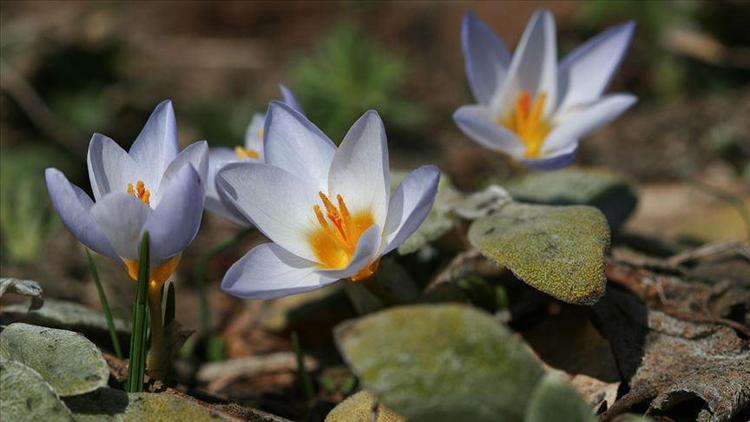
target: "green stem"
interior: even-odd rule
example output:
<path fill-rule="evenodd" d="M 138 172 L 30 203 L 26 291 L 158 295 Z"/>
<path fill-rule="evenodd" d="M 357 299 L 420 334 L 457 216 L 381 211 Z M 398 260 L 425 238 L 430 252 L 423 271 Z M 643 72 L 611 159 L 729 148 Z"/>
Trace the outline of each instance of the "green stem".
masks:
<path fill-rule="evenodd" d="M 146 311 L 149 274 L 149 237 L 148 232 L 144 232 L 140 250 L 139 268 L 138 277 L 136 288 L 136 295 L 133 310 L 133 321 L 130 346 L 130 357 L 128 373 L 127 388 L 127 392 L 139 392 L 143 391 L 143 387 L 146 352 L 146 339 L 147 327 L 146 323 L 147 315 Z"/>
<path fill-rule="evenodd" d="M 107 298 L 100 280 L 98 273 L 97 268 L 89 250 L 86 248 L 86 253 L 91 274 L 97 288 L 100 302 L 104 314 L 115 353 L 118 358 L 122 358 L 123 356 L 114 322 Z"/>
<path fill-rule="evenodd" d="M 254 228 L 245 228 L 239 232 L 233 237 L 222 242 L 209 249 L 199 260 L 194 271 L 194 279 L 196 287 L 198 291 L 200 303 L 200 312 L 201 332 L 206 339 L 209 352 L 208 360 L 221 360 L 221 352 L 215 345 L 219 341 L 213 331 L 213 326 L 209 301 L 207 284 L 206 280 L 207 276 L 207 268 L 210 261 L 218 255 L 237 244 L 246 236 L 255 230 Z"/>
<path fill-rule="evenodd" d="M 292 344 L 296 357 L 298 369 L 298 379 L 302 387 L 308 401 L 312 401 L 315 396 L 314 389 L 308 372 L 304 362 L 304 355 L 301 348 L 298 335 L 295 330 L 291 335 Z"/>
<path fill-rule="evenodd" d="M 162 291 L 161 286 L 151 285 L 148 290 L 148 300 L 150 320 L 150 346 L 148 354 L 148 362 L 147 366 L 149 373 L 153 378 L 163 380 L 166 374 L 164 331 L 162 313 Z"/>

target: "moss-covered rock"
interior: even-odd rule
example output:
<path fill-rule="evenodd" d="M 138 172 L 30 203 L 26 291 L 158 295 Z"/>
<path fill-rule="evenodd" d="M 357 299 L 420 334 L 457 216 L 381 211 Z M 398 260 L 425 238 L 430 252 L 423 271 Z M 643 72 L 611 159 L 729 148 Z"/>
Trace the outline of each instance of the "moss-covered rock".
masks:
<path fill-rule="evenodd" d="M 559 375 L 552 373 L 548 373 L 537 386 L 530 399 L 524 422 L 545 422 L 549 421 L 570 422 L 594 422 L 596 419 L 588 405 L 572 386 Z"/>
<path fill-rule="evenodd" d="M 42 327 L 21 323 L 14 323 L 5 328 L 0 335 L 0 357 L 20 362 L 38 372 L 60 396 L 68 396 L 86 393 L 107 385 L 109 374 L 109 368 L 101 353 L 94 344 L 80 334 L 70 331 Z"/>
<path fill-rule="evenodd" d="M 384 405 L 411 421 L 444 421 L 467 420 L 477 421 L 522 420 L 528 399 L 536 384 L 543 377 L 543 370 L 517 337 L 488 314 L 470 306 L 455 304 L 415 305 L 392 308 L 338 326 L 335 332 L 337 344 L 345 359 L 366 387 L 380 398 Z"/>
<path fill-rule="evenodd" d="M 510 182 L 506 186 L 512 197 L 519 201 L 539 204 L 556 205 L 588 205 L 598 208 L 606 216 L 609 223 L 614 231 L 618 230 L 635 209 L 637 202 L 637 197 L 633 188 L 623 178 L 603 169 L 579 168 L 572 167 L 561 171 L 551 172 L 540 172 L 532 173 Z"/>
<path fill-rule="evenodd" d="M 404 422 L 406 419 L 379 403 L 377 401 L 374 395 L 366 391 L 361 391 L 340 402 L 326 417 L 324 422 Z"/>
<path fill-rule="evenodd" d="M 606 219 L 598 209 L 587 206 L 549 206 L 512 203 L 503 207 L 499 212 L 477 220 L 471 226 L 468 234 L 470 242 L 484 255 L 507 267 L 520 279 L 543 292 L 568 303 L 590 305 L 594 303 L 603 295 L 606 283 L 604 257 L 610 241 L 610 232 Z"/>

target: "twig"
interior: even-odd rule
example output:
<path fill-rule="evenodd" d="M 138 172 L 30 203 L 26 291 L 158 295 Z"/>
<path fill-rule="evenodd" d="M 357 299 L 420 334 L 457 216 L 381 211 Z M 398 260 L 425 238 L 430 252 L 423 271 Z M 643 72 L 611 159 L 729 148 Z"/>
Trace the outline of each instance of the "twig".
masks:
<path fill-rule="evenodd" d="M 199 381 L 208 382 L 218 379 L 229 378 L 234 379 L 238 378 L 251 377 L 263 374 L 292 371 L 298 368 L 297 355 L 292 352 L 280 352 L 272 354 L 237 358 L 221 362 L 214 362 L 203 365 L 196 376 Z M 304 356 L 304 366 L 309 370 L 316 370 L 319 364 L 317 360 L 309 356 Z"/>
<path fill-rule="evenodd" d="M 703 259 L 714 256 L 729 253 L 736 253 L 750 260 L 750 247 L 747 246 L 740 242 L 723 242 L 719 243 L 712 243 L 693 249 L 676 254 L 666 260 L 667 263 L 672 266 L 677 266 L 682 265 L 688 262 Z"/>

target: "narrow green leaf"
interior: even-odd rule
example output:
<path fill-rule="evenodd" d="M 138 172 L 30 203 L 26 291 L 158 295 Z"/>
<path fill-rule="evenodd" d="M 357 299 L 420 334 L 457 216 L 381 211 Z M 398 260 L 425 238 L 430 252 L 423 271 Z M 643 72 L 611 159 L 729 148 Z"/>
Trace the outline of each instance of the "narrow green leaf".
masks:
<path fill-rule="evenodd" d="M 102 309 L 106 319 L 108 329 L 112 342 L 115 353 L 118 358 L 122 358 L 123 356 L 116 329 L 114 323 L 114 319 L 111 312 L 108 301 L 99 277 L 97 268 L 89 250 L 86 247 L 86 252 L 89 268 L 97 289 Z"/>
<path fill-rule="evenodd" d="M 304 362 L 304 356 L 300 344 L 298 335 L 295 330 L 291 335 L 292 343 L 296 357 L 298 369 L 298 379 L 302 387 L 308 401 L 312 401 L 314 399 L 315 395 L 312 383 Z"/>
<path fill-rule="evenodd" d="M 143 391 L 143 386 L 146 355 L 147 329 L 147 296 L 149 273 L 149 239 L 148 232 L 144 232 L 140 250 L 139 269 L 135 301 L 133 309 L 133 324 L 130 348 L 130 360 L 127 386 L 130 393 L 139 392 Z"/>

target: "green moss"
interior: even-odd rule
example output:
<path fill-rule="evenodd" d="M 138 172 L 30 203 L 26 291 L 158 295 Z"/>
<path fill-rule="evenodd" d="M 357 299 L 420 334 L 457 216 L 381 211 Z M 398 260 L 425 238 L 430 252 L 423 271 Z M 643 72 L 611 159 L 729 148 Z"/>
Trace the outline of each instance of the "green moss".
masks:
<path fill-rule="evenodd" d="M 391 410 L 381 404 L 377 404 L 377 410 L 373 409 L 376 403 L 376 398 L 370 393 L 366 391 L 360 391 L 338 404 L 325 418 L 325 422 L 371 422 L 373 413 L 377 415 L 375 422 L 403 422 L 405 419 Z"/>
<path fill-rule="evenodd" d="M 592 305 L 603 295 L 606 282 L 604 271 L 604 255 L 610 241 L 610 234 L 607 222 L 601 212 L 590 206 L 548 206 L 511 203 L 492 215 L 476 220 L 471 226 L 468 234 L 470 242 L 486 256 L 509 268 L 517 277 L 532 286 L 563 301 L 575 304 Z"/>

